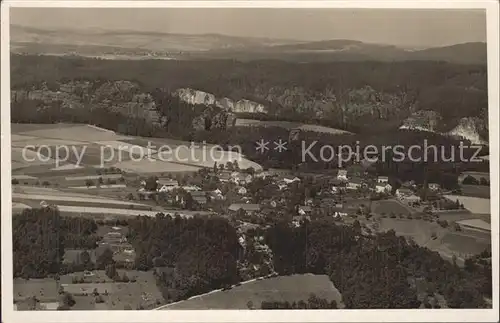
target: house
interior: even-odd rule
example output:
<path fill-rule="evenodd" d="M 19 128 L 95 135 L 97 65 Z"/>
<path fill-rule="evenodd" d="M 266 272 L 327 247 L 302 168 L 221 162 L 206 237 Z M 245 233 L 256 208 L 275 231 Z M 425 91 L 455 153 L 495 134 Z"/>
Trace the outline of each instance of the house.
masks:
<path fill-rule="evenodd" d="M 396 196 L 401 199 L 406 196 L 410 196 L 414 194 L 414 193 L 411 189 L 404 187 L 400 187 L 400 188 L 396 190 Z"/>
<path fill-rule="evenodd" d="M 192 196 L 193 200 L 200 204 L 206 204 L 208 201 L 207 194 L 211 194 L 205 191 L 193 191 L 189 193 Z"/>
<path fill-rule="evenodd" d="M 347 170 L 343 169 L 339 169 L 337 175 L 337 179 L 342 181 L 346 181 L 348 180 L 347 175 Z"/>
<path fill-rule="evenodd" d="M 199 191 L 202 189 L 198 186 L 194 185 L 188 185 L 180 187 L 187 192 Z"/>
<path fill-rule="evenodd" d="M 412 180 L 410 181 L 406 181 L 402 183 L 402 187 L 407 188 L 411 188 L 416 186 L 414 181 Z"/>
<path fill-rule="evenodd" d="M 260 204 L 242 203 L 234 203 L 229 206 L 228 210 L 233 212 L 237 212 L 240 210 L 242 210 L 250 214 L 253 214 L 260 211 L 261 210 L 261 206 Z"/>
<path fill-rule="evenodd" d="M 378 193 L 390 193 L 392 190 L 392 186 L 389 184 L 377 184 L 375 187 L 375 191 Z"/>
<path fill-rule="evenodd" d="M 223 195 L 221 190 L 219 189 L 215 189 L 217 190 L 212 191 L 210 195 L 213 199 L 222 200 L 224 199 L 224 195 Z"/>
<path fill-rule="evenodd" d="M 218 177 L 220 181 L 224 183 L 227 182 L 231 181 L 232 177 L 230 173 L 224 172 L 220 174 L 219 173 Z"/>
<path fill-rule="evenodd" d="M 241 187 L 237 188 L 237 190 L 238 194 L 242 195 L 246 195 L 247 193 L 247 189 L 244 187 Z"/>
<path fill-rule="evenodd" d="M 155 182 L 157 182 L 157 191 L 160 192 L 167 192 L 171 191 L 175 188 L 179 188 L 179 184 L 177 180 L 167 179 L 159 179 Z"/>
<path fill-rule="evenodd" d="M 307 214 L 310 214 L 312 212 L 312 208 L 311 206 L 303 205 L 298 207 L 298 214 L 303 216 Z"/>
<path fill-rule="evenodd" d="M 237 173 L 236 175 L 232 176 L 232 182 L 233 182 L 238 185 L 242 185 L 246 184 L 251 183 L 253 179 L 252 175 L 243 173 Z"/>
<path fill-rule="evenodd" d="M 436 183 L 429 183 L 428 186 L 429 189 L 433 191 L 438 191 L 440 189 L 440 185 Z"/>
<path fill-rule="evenodd" d="M 421 198 L 418 196 L 414 194 L 413 194 L 405 196 L 406 195 L 404 195 L 400 197 L 401 201 L 405 202 L 406 203 L 411 206 L 412 205 L 421 201 Z"/>
<path fill-rule="evenodd" d="M 352 177 L 348 182 L 346 188 L 350 190 L 355 190 L 360 188 L 363 186 L 363 182 L 361 178 L 356 177 Z"/>
<path fill-rule="evenodd" d="M 381 184 L 385 184 L 389 182 L 389 180 L 387 176 L 378 176 L 377 179 L 377 183 Z"/>

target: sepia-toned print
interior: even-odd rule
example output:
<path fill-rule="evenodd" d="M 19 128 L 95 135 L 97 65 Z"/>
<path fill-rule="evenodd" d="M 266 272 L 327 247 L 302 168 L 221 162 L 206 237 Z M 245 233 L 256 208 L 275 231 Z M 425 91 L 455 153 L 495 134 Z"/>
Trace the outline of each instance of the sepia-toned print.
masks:
<path fill-rule="evenodd" d="M 439 309 L 494 309 L 494 262 L 498 211 L 492 204 L 492 188 L 499 184 L 491 172 L 490 156 L 499 146 L 491 137 L 488 88 L 487 9 L 213 8 L 140 8 L 10 8 L 10 121 L 13 299 L 14 311 L 67 311 L 284 310 L 419 309 L 431 316 Z"/>

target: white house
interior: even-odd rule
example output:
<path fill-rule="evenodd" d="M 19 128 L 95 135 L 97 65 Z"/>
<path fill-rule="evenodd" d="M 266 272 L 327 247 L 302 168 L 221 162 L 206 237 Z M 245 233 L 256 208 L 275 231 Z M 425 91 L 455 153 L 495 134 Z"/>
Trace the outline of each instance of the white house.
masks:
<path fill-rule="evenodd" d="M 363 183 L 361 179 L 359 178 L 353 178 L 349 180 L 346 186 L 347 189 L 352 190 L 357 190 L 357 189 L 362 187 Z"/>
<path fill-rule="evenodd" d="M 388 177 L 386 176 L 378 176 L 377 181 L 377 183 L 382 184 L 388 183 L 389 181 Z"/>
<path fill-rule="evenodd" d="M 247 189 L 244 187 L 239 187 L 237 191 L 238 193 L 238 194 L 242 195 L 246 195 L 247 193 Z"/>
<path fill-rule="evenodd" d="M 346 181 L 348 180 L 347 175 L 347 170 L 341 169 L 339 169 L 337 175 L 337 179 L 339 180 Z"/>
<path fill-rule="evenodd" d="M 375 191 L 378 193 L 390 193 L 392 190 L 392 186 L 389 184 L 382 185 L 378 184 L 375 187 Z"/>
<path fill-rule="evenodd" d="M 158 186 L 157 191 L 160 192 L 166 192 L 171 191 L 175 188 L 179 188 L 179 184 L 177 180 L 172 180 L 168 179 L 164 180 L 165 179 L 160 179 L 158 180 L 157 181 Z"/>

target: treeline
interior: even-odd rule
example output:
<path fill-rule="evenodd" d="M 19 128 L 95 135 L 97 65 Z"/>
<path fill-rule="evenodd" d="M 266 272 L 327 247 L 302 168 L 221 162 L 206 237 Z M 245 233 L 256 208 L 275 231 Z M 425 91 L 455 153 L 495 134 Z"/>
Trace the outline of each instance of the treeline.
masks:
<path fill-rule="evenodd" d="M 444 260 L 437 254 L 395 235 L 394 231 L 378 234 L 375 238 L 361 236 L 359 222 L 352 227 L 337 225 L 332 221 L 326 219 L 312 222 L 304 222 L 299 228 L 291 228 L 285 224 L 277 224 L 266 232 L 266 241 L 273 251 L 274 267 L 279 274 L 290 274 L 311 272 L 317 274 L 327 274 L 342 294 L 346 308 L 418 308 L 422 304 L 417 298 L 417 288 L 410 283 L 411 279 L 424 279 L 427 284 L 425 292 L 430 296 L 440 292 L 445 298 L 450 308 L 479 308 L 485 306 L 483 296 L 491 297 L 491 265 L 481 265 L 470 261 L 464 270 Z"/>
<path fill-rule="evenodd" d="M 129 221 L 129 239 L 136 251 L 136 269 L 141 270 L 147 270 L 157 267 L 166 268 L 158 277 L 158 283 L 166 300 L 173 300 L 184 299 L 190 296 L 203 293 L 214 289 L 229 286 L 239 281 L 239 277 L 236 262 L 241 252 L 241 247 L 238 242 L 235 229 L 224 219 L 215 217 L 211 218 L 197 217 L 186 219 L 179 217 L 172 218 L 168 216 L 159 215 L 154 218 L 146 217 L 137 217 Z"/>
<path fill-rule="evenodd" d="M 337 97 L 336 104 L 338 109 L 345 108 L 358 99 L 348 96 L 349 90 L 362 88 L 368 85 L 376 92 L 405 97 L 413 103 L 415 110 L 434 110 L 442 116 L 446 127 L 449 122 L 454 123 L 462 117 L 477 116 L 487 119 L 487 83 L 486 65 L 463 65 L 440 62 L 420 61 L 392 62 L 338 62 L 297 64 L 280 61 L 262 61 L 240 62 L 232 60 L 191 61 L 179 60 L 155 60 L 125 61 L 69 57 L 11 55 L 12 77 L 11 83 L 13 89 L 27 89 L 42 82 L 52 83 L 77 79 L 95 80 L 100 79 L 137 81 L 145 92 L 151 93 L 158 88 L 166 89 L 170 92 L 182 87 L 188 87 L 211 93 L 218 97 L 227 97 L 237 100 L 244 98 L 268 105 L 272 113 L 281 111 L 278 115 L 293 118 L 297 111 L 301 111 L 304 102 L 321 101 L 326 92 Z M 390 128 L 392 121 L 400 122 L 408 114 L 397 114 L 377 125 L 372 117 L 352 119 L 348 125 L 340 121 L 336 113 L 330 117 L 324 116 L 319 119 L 326 121 L 325 125 L 333 125 L 356 126 L 358 131 L 370 132 L 379 128 Z M 297 102 L 292 104 L 282 104 L 268 103 L 278 98 L 283 102 Z M 304 120 L 313 116 L 309 113 L 299 113 L 298 116 Z M 390 100 L 385 102 L 392 109 L 391 105 Z"/>
<path fill-rule="evenodd" d="M 61 273 L 66 270 L 64 265 L 62 264 L 65 248 L 86 249 L 94 249 L 97 245 L 97 238 L 95 234 L 97 226 L 93 220 L 84 218 L 65 217 L 61 217 L 57 208 L 48 207 L 37 209 L 26 209 L 21 213 L 14 216 L 12 221 L 13 239 L 13 263 L 14 277 L 33 278 L 41 278 Z"/>
<path fill-rule="evenodd" d="M 295 302 L 295 301 L 291 303 L 287 301 L 282 302 L 276 301 L 269 302 L 265 301 L 261 302 L 261 309 L 337 309 L 338 307 L 336 300 L 329 301 L 326 299 L 317 297 L 315 294 L 311 294 L 309 298 L 306 301 L 302 300 Z"/>

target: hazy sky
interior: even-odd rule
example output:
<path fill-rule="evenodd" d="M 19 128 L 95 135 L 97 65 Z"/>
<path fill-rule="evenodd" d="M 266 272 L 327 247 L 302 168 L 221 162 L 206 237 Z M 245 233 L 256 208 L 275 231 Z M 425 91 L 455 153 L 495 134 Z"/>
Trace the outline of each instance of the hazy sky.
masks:
<path fill-rule="evenodd" d="M 484 10 L 445 10 L 359 9 L 355 10 L 347 9 L 176 9 L 163 8 L 133 9 L 110 8 L 106 9 L 56 8 L 11 8 L 11 23 L 26 26 L 45 28 L 69 28 L 84 29 L 89 27 L 116 30 L 130 30 L 196 34 L 211 33 L 239 36 L 247 36 L 309 40 L 348 39 L 405 46 L 429 47 L 476 41 L 486 42 L 486 15 Z"/>

